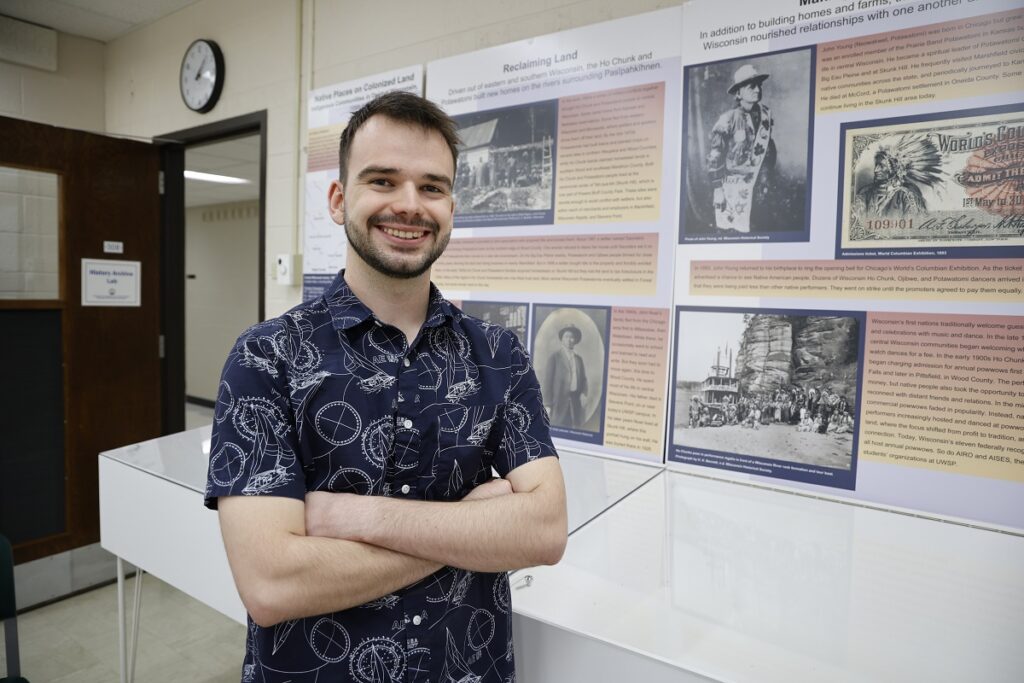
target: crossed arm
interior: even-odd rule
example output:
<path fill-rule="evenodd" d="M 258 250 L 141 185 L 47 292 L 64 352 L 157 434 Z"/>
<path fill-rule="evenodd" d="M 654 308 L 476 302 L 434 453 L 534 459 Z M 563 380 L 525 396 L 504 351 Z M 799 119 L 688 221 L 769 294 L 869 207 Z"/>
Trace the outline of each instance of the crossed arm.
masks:
<path fill-rule="evenodd" d="M 390 593 L 423 578 L 446 565 L 478 571 L 501 571 L 558 562 L 564 550 L 567 533 L 564 485 L 557 458 L 547 456 L 511 470 L 505 479 L 484 483 L 459 502 L 431 502 L 320 492 L 309 493 L 305 501 L 269 496 L 220 498 L 219 504 L 221 528 L 229 561 L 242 601 L 255 622 L 263 627 L 286 620 L 347 609 Z"/>

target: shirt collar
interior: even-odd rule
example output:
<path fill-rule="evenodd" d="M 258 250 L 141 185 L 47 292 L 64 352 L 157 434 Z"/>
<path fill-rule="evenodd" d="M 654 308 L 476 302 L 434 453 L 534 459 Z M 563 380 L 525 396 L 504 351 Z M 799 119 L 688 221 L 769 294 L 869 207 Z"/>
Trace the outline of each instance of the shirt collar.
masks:
<path fill-rule="evenodd" d="M 351 290 L 344 278 L 344 270 L 341 270 L 323 295 L 331 315 L 333 326 L 338 330 L 347 330 L 355 327 L 368 320 L 377 320 L 372 312 Z M 435 285 L 431 282 L 427 314 L 424 327 L 438 327 L 447 320 L 454 322 L 460 321 L 464 314 L 441 294 Z"/>

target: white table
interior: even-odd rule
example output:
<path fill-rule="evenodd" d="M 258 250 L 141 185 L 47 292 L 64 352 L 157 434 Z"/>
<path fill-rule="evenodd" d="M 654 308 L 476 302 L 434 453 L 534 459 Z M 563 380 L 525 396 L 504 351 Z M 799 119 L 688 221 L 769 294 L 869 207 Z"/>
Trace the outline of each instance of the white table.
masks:
<path fill-rule="evenodd" d="M 130 635 L 125 625 L 124 560 L 240 623 L 246 623 L 246 611 L 237 594 L 222 544 L 217 515 L 203 507 L 208 458 L 202 446 L 210 439 L 210 425 L 101 453 L 99 459 L 101 546 L 118 557 L 118 579 L 121 680 L 125 683 L 132 678 L 134 645 L 137 637 L 140 593 L 137 579 Z M 566 480 L 570 530 L 581 528 L 660 472 L 661 468 L 564 452 L 561 461 Z"/>
<path fill-rule="evenodd" d="M 644 465 L 564 452 L 561 460 L 566 479 L 571 536 L 565 557 L 559 565 L 519 571 L 512 576 L 518 678 L 531 682 L 640 680 L 650 683 L 690 681 L 1015 681 L 1024 679 L 1024 538 L 1016 536 L 665 471 Z M 246 622 L 222 547 L 216 515 L 202 507 L 207 458 L 201 444 L 210 435 L 209 426 L 104 453 L 99 457 L 102 547 L 237 621 Z M 122 653 L 122 672 L 130 669 Z"/>
<path fill-rule="evenodd" d="M 520 678 L 531 682 L 643 680 L 647 683 L 666 681 L 790 682 L 795 681 L 1024 681 L 1024 538 L 1017 536 L 665 471 L 572 536 L 560 565 L 531 569 L 532 585 L 514 590 L 515 610 L 521 622 L 520 644 L 541 652 L 518 665 Z"/>
<path fill-rule="evenodd" d="M 203 441 L 209 439 L 211 427 L 207 426 L 101 453 L 99 459 L 100 517 L 101 546 L 118 557 L 118 579 L 121 682 L 130 681 L 133 667 L 128 661 L 137 638 L 141 577 L 137 575 L 131 645 L 125 628 L 124 579 L 123 559 L 240 623 L 246 623 L 246 612 L 235 589 L 221 538 L 217 515 L 203 507 L 208 456 L 203 453 Z"/>

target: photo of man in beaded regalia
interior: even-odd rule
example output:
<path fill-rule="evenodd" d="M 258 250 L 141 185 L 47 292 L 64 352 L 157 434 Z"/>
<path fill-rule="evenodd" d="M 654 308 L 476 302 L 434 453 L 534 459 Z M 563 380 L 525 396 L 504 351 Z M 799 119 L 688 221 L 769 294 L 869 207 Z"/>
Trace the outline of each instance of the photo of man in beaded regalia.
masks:
<path fill-rule="evenodd" d="M 681 241 L 792 241 L 806 239 L 811 88 L 813 53 L 808 49 L 792 51 L 693 66 L 686 69 L 686 142 Z"/>

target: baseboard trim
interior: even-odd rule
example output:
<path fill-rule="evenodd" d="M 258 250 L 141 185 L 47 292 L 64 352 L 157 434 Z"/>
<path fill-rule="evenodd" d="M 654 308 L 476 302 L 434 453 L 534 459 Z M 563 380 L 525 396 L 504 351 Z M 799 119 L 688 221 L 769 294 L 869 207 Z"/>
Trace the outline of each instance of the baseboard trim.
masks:
<path fill-rule="evenodd" d="M 214 401 L 194 396 L 186 395 L 185 399 L 186 403 L 192 404 L 212 409 L 214 409 L 216 405 Z"/>

